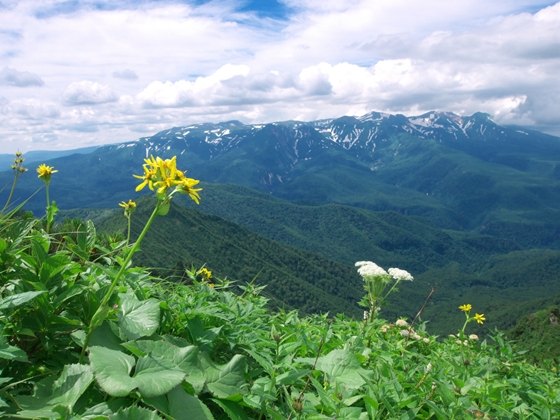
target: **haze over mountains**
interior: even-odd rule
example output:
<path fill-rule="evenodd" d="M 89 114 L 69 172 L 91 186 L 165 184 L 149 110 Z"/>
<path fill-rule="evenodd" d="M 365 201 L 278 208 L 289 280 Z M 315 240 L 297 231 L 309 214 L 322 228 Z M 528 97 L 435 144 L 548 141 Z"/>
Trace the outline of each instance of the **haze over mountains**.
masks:
<path fill-rule="evenodd" d="M 373 112 L 358 118 L 348 117 L 308 122 L 292 121 L 259 125 L 248 125 L 233 121 L 176 127 L 136 141 L 101 147 L 90 153 L 65 156 L 46 162 L 59 170 L 51 185 L 51 195 L 62 209 L 117 207 L 118 202 L 135 197 L 134 189 L 138 182 L 131 175 L 141 173 L 143 158 L 152 155 L 168 158 L 177 155 L 178 167 L 188 170 L 188 176 L 202 180 L 204 189 L 199 210 L 223 217 L 266 237 L 347 264 L 364 259 L 395 265 L 413 272 L 424 285 L 438 281 L 441 289 L 441 303 L 450 314 L 457 305 L 453 299 L 478 299 L 497 314 L 513 301 L 528 301 L 529 307 L 558 290 L 559 282 L 555 270 L 560 264 L 560 197 L 560 138 L 516 127 L 499 126 L 485 113 L 462 117 L 451 113 L 433 112 L 414 117 Z M 18 180 L 17 199 L 22 201 L 42 185 L 31 171 Z M 44 210 L 43 194 L 37 194 L 25 206 L 40 215 Z M 11 182 L 11 171 L 0 174 L 1 185 Z M 406 308 L 405 293 L 394 302 L 400 308 Z M 441 314 L 441 306 L 433 310 Z"/>

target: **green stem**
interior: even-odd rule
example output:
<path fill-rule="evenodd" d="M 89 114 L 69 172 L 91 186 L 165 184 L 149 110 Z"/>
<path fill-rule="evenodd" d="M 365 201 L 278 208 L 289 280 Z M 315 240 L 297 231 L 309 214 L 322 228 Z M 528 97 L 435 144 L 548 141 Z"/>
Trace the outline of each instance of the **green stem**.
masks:
<path fill-rule="evenodd" d="M 127 217 L 128 221 L 128 226 L 127 235 L 126 246 L 128 246 L 130 241 L 131 227 L 131 217 L 130 213 Z"/>
<path fill-rule="evenodd" d="M 5 205 L 0 213 L 1 214 L 3 214 L 5 210 L 8 206 L 10 202 L 14 192 L 16 184 L 19 174 L 17 171 L 15 174 L 14 180 L 9 196 Z"/>
<path fill-rule="evenodd" d="M 386 299 L 390 293 L 394 290 L 397 285 L 399 284 L 400 280 L 396 280 L 392 287 L 391 288 L 384 297 L 384 299 Z"/>
<path fill-rule="evenodd" d="M 82 363 L 83 358 L 91 337 L 91 335 L 95 328 L 103 322 L 107 314 L 107 304 L 118 282 L 135 253 L 139 248 L 140 244 L 147 232 L 150 226 L 157 215 L 162 202 L 160 199 L 143 229 L 137 240 L 132 247 L 121 267 L 110 286 L 103 299 L 98 309 L 92 318 L 82 350 L 78 363 Z M 96 315 L 103 314 L 100 319 L 96 319 Z M 92 322 L 95 320 L 97 325 Z"/>

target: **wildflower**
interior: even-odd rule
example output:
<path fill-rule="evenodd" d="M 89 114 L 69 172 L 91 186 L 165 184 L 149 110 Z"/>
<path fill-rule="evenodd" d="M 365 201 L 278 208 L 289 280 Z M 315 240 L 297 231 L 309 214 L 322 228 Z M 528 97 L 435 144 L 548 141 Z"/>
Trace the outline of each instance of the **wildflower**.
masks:
<path fill-rule="evenodd" d="M 388 272 L 394 279 L 399 281 L 404 280 L 411 281 L 413 280 L 413 276 L 411 274 L 404 270 L 397 268 L 389 268 Z"/>
<path fill-rule="evenodd" d="M 432 366 L 431 362 L 429 363 L 428 364 L 426 368 L 426 372 L 430 372 L 432 368 Z"/>
<path fill-rule="evenodd" d="M 395 326 L 402 327 L 407 327 L 410 325 L 407 323 L 408 322 L 402 319 L 398 319 L 400 320 L 397 320 L 395 324 L 397 325 Z"/>
<path fill-rule="evenodd" d="M 424 338 L 422 339 L 424 343 L 430 343 L 430 339 L 428 338 Z"/>
<path fill-rule="evenodd" d="M 469 334 L 469 339 L 473 340 L 474 341 L 478 341 L 479 339 L 479 337 L 475 334 L 471 334 L 470 336 Z"/>
<path fill-rule="evenodd" d="M 205 281 L 209 281 L 212 276 L 212 272 L 206 268 L 205 267 L 203 268 L 196 273 L 201 276 Z"/>
<path fill-rule="evenodd" d="M 410 331 L 408 330 L 402 330 L 398 333 L 402 336 L 405 337 L 409 337 L 410 335 Z"/>
<path fill-rule="evenodd" d="M 49 185 L 52 174 L 58 172 L 57 170 L 54 170 L 54 168 L 46 165 L 47 164 L 40 164 L 38 168 L 37 167 L 38 177 L 41 178 L 47 185 L 48 183 Z"/>
<path fill-rule="evenodd" d="M 199 204 L 200 197 L 198 193 L 202 189 L 193 187 L 199 183 L 199 181 L 185 176 L 185 172 L 177 169 L 176 164 L 176 155 L 171 159 L 164 160 L 159 157 L 155 158 L 151 155 L 150 158 L 145 160 L 143 167 L 144 171 L 144 175 L 134 175 L 132 176 L 143 181 L 135 188 L 137 192 L 141 190 L 147 185 L 153 192 L 156 188 L 156 195 L 160 201 L 171 197 L 174 193 L 189 194 L 192 200 Z M 173 187 L 173 192 L 169 192 Z"/>
<path fill-rule="evenodd" d="M 372 262 L 366 261 L 368 262 L 357 262 L 355 266 L 359 266 L 358 273 L 363 277 L 370 277 L 382 275 L 387 275 L 387 272 L 376 264 Z"/>
<path fill-rule="evenodd" d="M 6 202 L 4 206 L 0 212 L 2 215 L 4 211 L 9 205 L 15 189 L 17 181 L 20 175 L 26 172 L 28 169 L 23 166 L 23 163 L 25 159 L 21 157 L 22 153 L 18 150 L 15 154 L 15 159 L 13 160 L 14 164 L 10 165 L 14 173 L 14 179 L 10 193 Z"/>
<path fill-rule="evenodd" d="M 483 320 L 484 321 L 487 319 L 484 316 L 484 314 L 480 314 L 476 313 L 474 318 L 479 324 L 483 324 Z"/>
<path fill-rule="evenodd" d="M 390 329 L 390 325 L 386 324 L 384 325 L 380 328 L 380 332 L 384 333 L 386 332 Z M 367 314 L 366 317 L 363 319 L 367 320 Z"/>
<path fill-rule="evenodd" d="M 125 216 L 130 215 L 135 209 L 137 205 L 134 201 L 131 200 L 127 203 L 123 201 L 124 202 L 119 203 L 119 206 L 123 207 L 125 212 Z"/>
<path fill-rule="evenodd" d="M 459 309 L 463 311 L 464 312 L 470 312 L 471 308 L 472 310 L 472 305 L 470 304 L 467 304 L 459 306 Z"/>

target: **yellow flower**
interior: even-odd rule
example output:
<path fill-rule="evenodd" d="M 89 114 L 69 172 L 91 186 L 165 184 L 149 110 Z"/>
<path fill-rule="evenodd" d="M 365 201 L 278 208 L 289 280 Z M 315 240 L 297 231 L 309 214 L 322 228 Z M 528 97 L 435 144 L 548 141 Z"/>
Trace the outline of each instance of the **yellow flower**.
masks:
<path fill-rule="evenodd" d="M 484 316 L 484 314 L 480 314 L 476 313 L 474 318 L 479 324 L 483 324 L 483 320 L 484 321 L 487 319 Z"/>
<path fill-rule="evenodd" d="M 191 188 L 196 185 L 201 181 L 190 178 L 183 177 L 182 181 L 177 185 L 177 192 L 185 194 L 189 194 L 192 200 L 199 204 L 200 197 L 198 193 L 203 188 Z"/>
<path fill-rule="evenodd" d="M 464 312 L 470 312 L 471 308 L 472 310 L 472 305 L 470 304 L 467 304 L 459 306 L 459 309 L 463 311 Z"/>
<path fill-rule="evenodd" d="M 156 194 L 159 200 L 163 200 L 171 195 L 175 193 L 189 194 L 192 199 L 198 204 L 200 197 L 197 192 L 202 189 L 192 188 L 200 181 L 185 177 L 185 172 L 177 169 L 176 164 L 176 156 L 170 159 L 163 160 L 159 157 L 150 156 L 150 159 L 144 159 L 145 163 L 143 166 L 144 170 L 144 175 L 135 175 L 133 176 L 144 181 L 136 187 L 136 191 L 141 191 L 147 184 L 151 190 L 157 189 Z M 173 192 L 169 194 L 170 188 L 174 188 Z"/>
<path fill-rule="evenodd" d="M 133 201 L 131 200 L 130 199 L 128 203 L 124 202 L 122 202 L 118 205 L 126 209 L 131 209 L 136 208 L 137 204 Z"/>
<path fill-rule="evenodd" d="M 49 183 L 51 178 L 52 174 L 58 172 L 57 170 L 54 170 L 54 168 L 46 165 L 47 164 L 40 164 L 38 168 L 37 167 L 38 177 L 41 178 L 45 183 Z"/>
<path fill-rule="evenodd" d="M 205 280 L 209 280 L 212 276 L 212 272 L 206 268 L 201 268 L 203 269 L 199 270 L 197 274 L 201 275 Z"/>
<path fill-rule="evenodd" d="M 124 202 L 119 203 L 119 207 L 120 206 L 124 208 L 125 216 L 128 217 L 132 214 L 135 209 L 137 205 L 134 201 L 130 200 L 129 201 L 128 203 L 123 201 Z"/>
<path fill-rule="evenodd" d="M 144 180 L 141 184 L 136 187 L 137 192 L 141 190 L 147 185 L 149 186 L 150 190 L 154 190 L 154 189 L 153 185 L 156 180 L 157 182 L 157 175 L 156 170 L 148 167 L 148 165 L 143 165 L 144 171 L 144 175 L 140 176 L 141 175 L 132 175 L 136 178 Z"/>

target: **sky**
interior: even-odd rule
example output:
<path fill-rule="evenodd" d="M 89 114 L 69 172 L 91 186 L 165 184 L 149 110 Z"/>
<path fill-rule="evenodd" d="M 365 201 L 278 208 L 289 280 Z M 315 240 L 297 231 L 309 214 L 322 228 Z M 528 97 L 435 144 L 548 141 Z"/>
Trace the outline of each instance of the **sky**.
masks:
<path fill-rule="evenodd" d="M 533 0 L 294 0 L 0 0 L 0 153 L 35 150 L 62 150 L 135 140 L 169 128 L 197 123 L 237 120 L 247 124 L 292 120 L 308 121 L 351 115 L 358 116 L 374 111 L 411 116 L 434 110 L 469 115 L 479 111 L 489 113 L 497 123 L 518 125 L 560 136 L 560 2 Z"/>

